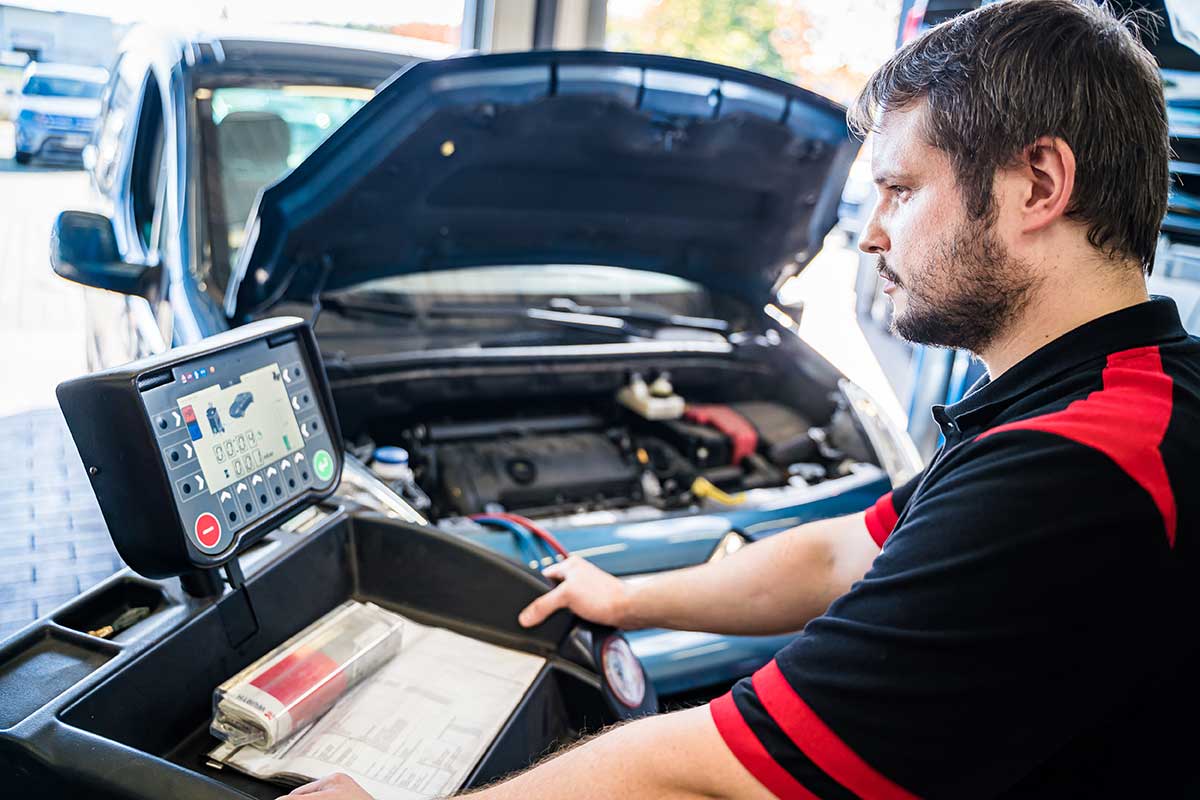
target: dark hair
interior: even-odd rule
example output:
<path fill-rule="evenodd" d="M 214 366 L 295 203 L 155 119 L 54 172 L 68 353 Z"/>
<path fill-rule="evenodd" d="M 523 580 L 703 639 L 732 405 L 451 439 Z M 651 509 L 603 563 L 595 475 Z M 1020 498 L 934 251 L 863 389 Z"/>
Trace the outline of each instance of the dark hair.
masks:
<path fill-rule="evenodd" d="M 1169 143 L 1161 77 L 1153 56 L 1140 44 L 1133 21 L 1092 0 L 1009 0 L 972 11 L 935 27 L 904 46 L 874 73 L 850 110 L 850 125 L 860 135 L 874 128 L 881 113 L 926 100 L 926 134 L 931 144 L 951 156 L 970 217 L 983 218 L 993 213 L 993 183 L 996 170 L 1014 164 L 1025 149 L 1043 135 L 1062 138 L 1076 156 L 1076 179 L 1066 216 L 1088 225 L 1087 240 L 1109 257 L 1137 258 L 1146 274 L 1152 269 L 1158 231 L 1167 207 Z"/>

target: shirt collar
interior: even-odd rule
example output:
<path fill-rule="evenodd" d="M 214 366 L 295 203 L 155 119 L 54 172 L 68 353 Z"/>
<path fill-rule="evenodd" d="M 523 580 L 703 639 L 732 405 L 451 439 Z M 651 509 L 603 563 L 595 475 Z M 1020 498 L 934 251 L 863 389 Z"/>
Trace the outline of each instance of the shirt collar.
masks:
<path fill-rule="evenodd" d="M 1113 312 L 1086 323 L 1043 346 L 993 380 L 985 374 L 960 401 L 944 408 L 935 406 L 935 417 L 945 415 L 961 428 L 968 423 L 967 416 L 976 417 L 977 413 L 990 409 L 997 411 L 1029 392 L 1050 382 L 1078 365 L 1124 350 L 1186 337 L 1175 302 L 1167 297 L 1155 296 L 1146 302 Z"/>

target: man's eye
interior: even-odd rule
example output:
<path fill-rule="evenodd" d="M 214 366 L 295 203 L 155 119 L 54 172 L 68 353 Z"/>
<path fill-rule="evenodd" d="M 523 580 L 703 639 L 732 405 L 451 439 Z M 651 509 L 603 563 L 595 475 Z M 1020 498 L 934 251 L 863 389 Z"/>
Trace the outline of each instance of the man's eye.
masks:
<path fill-rule="evenodd" d="M 890 185 L 888 188 L 892 193 L 897 194 L 906 194 L 909 192 L 909 188 L 905 186 L 897 185 Z"/>

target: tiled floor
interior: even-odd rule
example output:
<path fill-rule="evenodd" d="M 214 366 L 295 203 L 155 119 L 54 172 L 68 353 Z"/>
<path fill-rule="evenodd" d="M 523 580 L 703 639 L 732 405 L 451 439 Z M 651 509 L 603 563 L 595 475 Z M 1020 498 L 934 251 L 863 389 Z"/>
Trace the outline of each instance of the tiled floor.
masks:
<path fill-rule="evenodd" d="M 86 202 L 88 180 L 82 172 L 21 168 L 4 158 L 12 127 L 0 122 L 0 639 L 29 623 L 121 567 L 52 392 L 59 381 L 85 372 L 83 290 L 53 275 L 48 262 L 49 228 L 55 214 L 65 205 Z"/>
<path fill-rule="evenodd" d="M 0 639 L 35 619 L 124 566 L 112 544 L 70 436 L 57 409 L 50 409 L 0 418 L 0 511 Z"/>

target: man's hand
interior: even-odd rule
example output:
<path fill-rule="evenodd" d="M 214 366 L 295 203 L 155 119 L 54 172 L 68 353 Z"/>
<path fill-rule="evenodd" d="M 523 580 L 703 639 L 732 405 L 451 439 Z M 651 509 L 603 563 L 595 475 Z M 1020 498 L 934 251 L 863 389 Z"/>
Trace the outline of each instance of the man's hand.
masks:
<path fill-rule="evenodd" d="M 542 572 L 546 577 L 560 581 L 559 585 L 534 601 L 521 612 L 518 619 L 522 626 L 531 627 L 539 624 L 555 611 L 565 608 L 583 618 L 595 623 L 614 627 L 629 628 L 632 622 L 628 617 L 629 592 L 627 586 L 619 579 L 577 556 L 572 556 L 548 567 Z"/>
<path fill-rule="evenodd" d="M 290 792 L 287 796 L 307 795 L 317 800 L 374 800 L 360 785 L 347 775 L 340 773 L 335 773 L 319 780 L 303 785 Z M 276 800 L 284 800 L 283 797 Z"/>
<path fill-rule="evenodd" d="M 589 621 L 628 630 L 663 628 L 740 635 L 782 634 L 800 630 L 865 575 L 880 550 L 866 526 L 863 512 L 810 523 L 750 544 L 725 559 L 692 567 L 666 571 L 632 585 L 575 556 L 546 568 L 542 574 L 561 582 L 522 611 L 518 621 L 525 627 L 537 626 L 555 611 L 564 608 Z"/>

